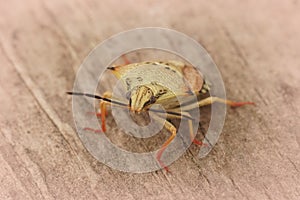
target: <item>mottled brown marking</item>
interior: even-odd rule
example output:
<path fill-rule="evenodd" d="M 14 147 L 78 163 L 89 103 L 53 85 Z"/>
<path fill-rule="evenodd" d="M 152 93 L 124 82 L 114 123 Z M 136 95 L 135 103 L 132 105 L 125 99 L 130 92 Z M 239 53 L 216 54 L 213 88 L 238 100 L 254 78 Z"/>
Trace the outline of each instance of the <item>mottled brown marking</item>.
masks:
<path fill-rule="evenodd" d="M 191 90 L 196 91 L 200 91 L 203 85 L 204 80 L 203 80 L 202 76 L 199 71 L 195 68 L 189 65 L 185 65 L 182 69 L 182 72 L 184 77 L 189 84 L 190 84 Z"/>

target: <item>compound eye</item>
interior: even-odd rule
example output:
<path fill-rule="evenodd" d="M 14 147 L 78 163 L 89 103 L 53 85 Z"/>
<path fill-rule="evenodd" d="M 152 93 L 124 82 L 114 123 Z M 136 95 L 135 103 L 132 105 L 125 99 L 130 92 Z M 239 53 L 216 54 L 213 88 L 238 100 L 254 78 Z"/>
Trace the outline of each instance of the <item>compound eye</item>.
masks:
<path fill-rule="evenodd" d="M 152 104 L 156 102 L 156 100 L 155 96 L 151 96 L 150 99 L 150 104 Z"/>

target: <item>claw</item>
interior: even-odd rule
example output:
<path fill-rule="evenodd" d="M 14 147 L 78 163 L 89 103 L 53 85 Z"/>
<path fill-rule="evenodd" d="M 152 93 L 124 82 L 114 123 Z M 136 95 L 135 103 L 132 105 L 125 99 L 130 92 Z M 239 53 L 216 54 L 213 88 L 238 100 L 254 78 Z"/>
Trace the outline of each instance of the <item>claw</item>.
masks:
<path fill-rule="evenodd" d="M 162 153 L 164 152 L 165 148 L 162 148 L 162 150 L 161 148 L 157 154 L 156 158 L 160 166 L 165 169 L 167 173 L 171 173 L 169 169 L 161 160 Z"/>
<path fill-rule="evenodd" d="M 253 102 L 231 102 L 229 105 L 232 107 L 239 107 L 245 105 L 255 105 L 255 103 Z"/>
<path fill-rule="evenodd" d="M 202 146 L 203 144 L 203 142 L 196 139 L 192 139 L 194 140 L 192 142 L 197 145 Z"/>
<path fill-rule="evenodd" d="M 167 173 L 171 173 L 171 172 L 167 166 L 159 159 L 157 157 L 157 162 L 158 160 L 159 164 L 163 169 L 164 167 L 164 169 Z"/>

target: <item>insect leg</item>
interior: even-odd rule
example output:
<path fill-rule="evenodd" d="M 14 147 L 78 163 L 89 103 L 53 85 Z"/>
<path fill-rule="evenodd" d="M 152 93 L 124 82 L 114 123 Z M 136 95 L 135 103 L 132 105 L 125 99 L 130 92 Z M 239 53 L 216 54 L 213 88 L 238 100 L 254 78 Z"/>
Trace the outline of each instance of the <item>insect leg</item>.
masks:
<path fill-rule="evenodd" d="M 101 121 L 102 131 L 105 132 L 106 132 L 106 124 L 105 124 L 107 112 L 107 105 L 111 103 L 109 103 L 101 100 L 100 103 Z M 103 95 L 104 98 L 110 99 L 112 97 L 112 93 L 107 91 L 107 93 L 106 91 Z"/>
<path fill-rule="evenodd" d="M 125 54 L 124 55 L 123 53 L 122 58 L 124 62 L 124 66 L 125 65 L 131 64 L 131 63 Z"/>
<path fill-rule="evenodd" d="M 184 112 L 177 109 L 172 109 L 167 111 L 167 118 L 180 119 L 184 119 L 188 120 L 188 124 L 190 133 L 190 137 L 192 142 L 197 145 L 203 145 L 202 141 L 197 140 L 194 135 L 193 128 L 193 119 L 191 115 L 187 112 Z M 158 115 L 161 113 L 157 113 Z"/>
<path fill-rule="evenodd" d="M 237 107 L 249 104 L 251 105 L 255 105 L 254 104 L 253 102 L 237 102 L 224 99 L 223 99 L 216 97 L 209 97 L 202 100 L 198 101 L 198 104 L 195 104 L 187 105 L 180 108 L 184 110 L 189 110 L 204 106 L 209 105 L 216 102 L 223 103 L 229 105 L 233 107 Z"/>
<path fill-rule="evenodd" d="M 84 96 L 100 100 L 100 108 L 101 112 L 100 115 L 102 123 L 102 131 L 104 132 L 106 131 L 105 122 L 106 106 L 112 104 L 116 106 L 128 109 L 128 104 L 121 101 L 117 99 L 111 99 L 112 94 L 108 92 L 104 93 L 104 94 L 103 98 L 102 96 L 86 93 L 78 92 L 67 92 L 68 95 L 83 96 Z M 84 128 L 84 130 L 87 130 L 95 132 L 100 132 L 100 130 L 97 130 L 89 128 Z M 100 116 L 98 115 L 100 114 L 96 113 L 97 116 Z"/>
<path fill-rule="evenodd" d="M 199 107 L 211 104 L 215 102 L 223 103 L 229 105 L 233 107 L 237 107 L 249 104 L 251 105 L 255 105 L 254 104 L 253 102 L 236 102 L 224 99 L 223 99 L 216 97 L 209 97 L 207 98 L 202 100 L 198 102 L 199 106 Z"/>
<path fill-rule="evenodd" d="M 193 131 L 193 124 L 192 120 L 188 119 L 188 122 L 190 134 L 190 138 L 193 143 L 200 146 L 203 145 L 202 141 L 197 140 L 195 137 L 195 135 Z M 184 115 L 191 117 L 189 113 L 187 112 L 182 112 L 182 114 L 186 114 Z"/>
<path fill-rule="evenodd" d="M 168 139 L 162 146 L 159 150 L 156 156 L 156 158 L 162 168 L 163 167 L 168 173 L 169 171 L 169 170 L 167 166 L 161 161 L 161 157 L 163 153 L 167 147 L 173 140 L 175 137 L 177 133 L 177 130 L 174 125 L 169 122 L 170 121 L 165 120 L 159 116 L 157 115 L 152 115 L 158 122 L 163 123 L 164 123 L 164 127 L 171 133 L 171 135 Z"/>
<path fill-rule="evenodd" d="M 87 127 L 86 127 L 82 130 L 89 131 L 96 133 L 100 133 L 103 131 L 100 129 L 94 129 Z"/>
<path fill-rule="evenodd" d="M 89 115 L 94 115 L 98 117 L 101 117 L 101 113 L 99 112 L 90 112 L 90 111 L 86 113 Z"/>

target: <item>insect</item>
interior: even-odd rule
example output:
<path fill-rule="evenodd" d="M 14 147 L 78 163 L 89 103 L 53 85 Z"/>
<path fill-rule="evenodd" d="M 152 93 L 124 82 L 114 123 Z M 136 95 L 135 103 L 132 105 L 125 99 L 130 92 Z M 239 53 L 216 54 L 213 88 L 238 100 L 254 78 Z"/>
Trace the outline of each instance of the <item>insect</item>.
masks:
<path fill-rule="evenodd" d="M 236 102 L 211 96 L 191 104 L 187 103 L 180 107 L 176 97 L 181 97 L 188 102 L 191 96 L 195 95 L 198 97 L 209 92 L 210 88 L 208 83 L 196 68 L 179 61 L 148 61 L 146 62 L 134 63 L 110 67 L 108 68 L 116 77 L 122 81 L 126 89 L 126 101 L 115 99 L 112 98 L 112 92 L 105 92 L 102 96 L 78 92 L 68 92 L 66 94 L 92 97 L 100 100 L 100 112 L 99 116 L 101 119 L 102 132 L 106 132 L 106 120 L 107 106 L 111 104 L 123 107 L 130 110 L 131 113 L 137 114 L 144 112 L 151 111 L 151 106 L 154 104 L 159 104 L 164 107 L 168 119 L 166 120 L 160 116 L 158 111 L 152 110 L 154 112 L 158 112 L 154 119 L 163 124 L 166 129 L 170 132 L 170 136 L 163 144 L 157 153 L 156 158 L 160 165 L 168 171 L 168 169 L 161 160 L 161 157 L 164 151 L 173 140 L 177 133 L 176 127 L 171 123 L 170 119 L 184 119 L 188 120 L 189 128 L 189 134 L 193 142 L 201 146 L 202 142 L 195 140 L 192 125 L 193 127 L 193 120 L 189 113 L 193 109 L 203 106 L 209 105 L 215 102 L 223 103 L 231 106 L 236 107 L 248 104 L 255 104 L 252 102 Z"/>

